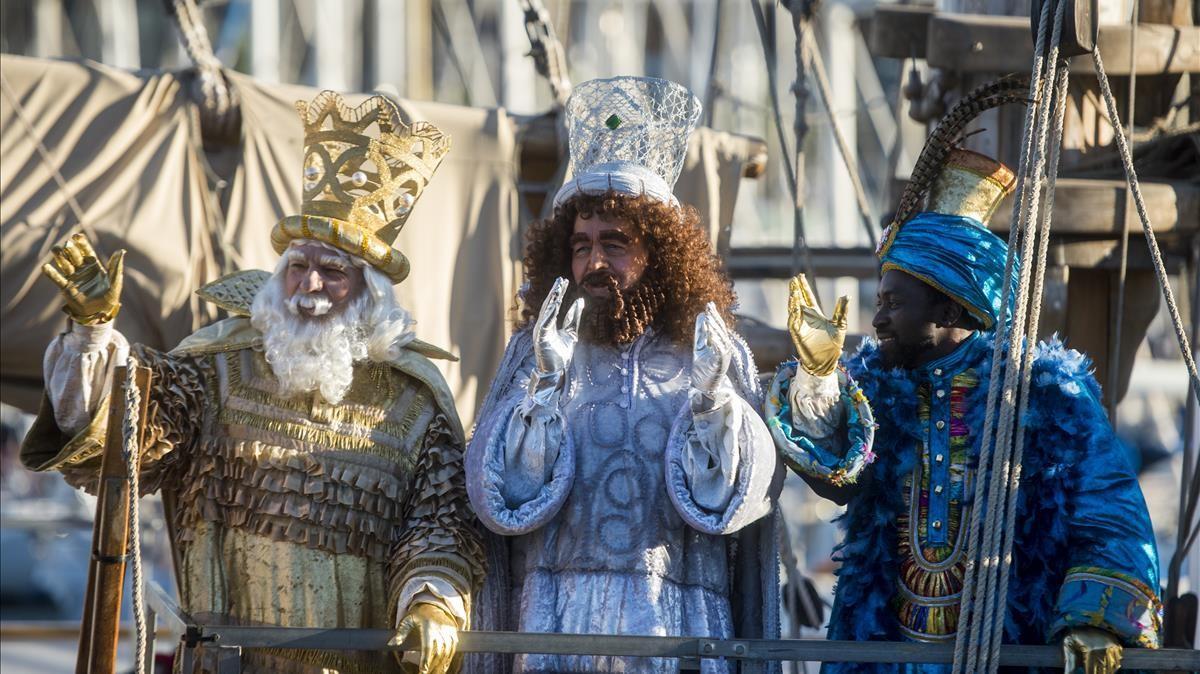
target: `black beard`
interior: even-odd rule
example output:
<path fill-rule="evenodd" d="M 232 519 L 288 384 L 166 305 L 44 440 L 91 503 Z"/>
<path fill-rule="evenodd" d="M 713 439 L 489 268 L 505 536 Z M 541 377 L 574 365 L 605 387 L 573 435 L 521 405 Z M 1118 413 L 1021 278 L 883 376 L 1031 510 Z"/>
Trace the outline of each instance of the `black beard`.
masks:
<path fill-rule="evenodd" d="M 900 343 L 894 339 L 880 345 L 879 351 L 882 363 L 888 368 L 912 369 L 921 355 L 934 346 L 932 338 L 925 336 L 915 343 Z"/>
<path fill-rule="evenodd" d="M 620 290 L 616 277 L 605 272 L 593 272 L 582 279 L 582 284 L 575 287 L 571 301 L 577 297 L 583 297 L 585 301 L 580 327 L 580 338 L 590 343 L 618 346 L 632 342 L 644 333 L 656 320 L 661 302 L 655 300 L 657 295 L 646 281 L 645 277 L 627 291 Z M 608 294 L 600 297 L 591 296 L 583 289 L 583 283 L 607 285 Z M 564 306 L 569 306 L 569 302 L 564 300 Z"/>

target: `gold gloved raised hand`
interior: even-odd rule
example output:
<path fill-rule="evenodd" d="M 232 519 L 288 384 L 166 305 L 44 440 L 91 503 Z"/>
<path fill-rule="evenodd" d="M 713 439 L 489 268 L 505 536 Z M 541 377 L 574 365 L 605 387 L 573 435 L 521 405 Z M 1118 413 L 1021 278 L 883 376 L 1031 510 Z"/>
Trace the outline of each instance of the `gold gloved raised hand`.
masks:
<path fill-rule="evenodd" d="M 1069 629 L 1062 642 L 1065 662 L 1064 674 L 1072 674 L 1078 666 L 1082 666 L 1085 674 L 1112 674 L 1120 669 L 1123 650 L 1117 637 L 1103 629 L 1083 626 Z"/>
<path fill-rule="evenodd" d="M 412 631 L 416 630 L 420 638 L 420 674 L 446 674 L 452 664 L 458 643 L 458 624 L 454 617 L 438 606 L 426 603 L 416 603 L 400 622 L 393 638 L 389 641 L 389 645 L 401 645 Z"/>
<path fill-rule="evenodd" d="M 120 295 L 123 283 L 123 266 L 124 250 L 119 250 L 110 257 L 106 266 L 101 265 L 91 245 L 82 233 L 76 233 L 63 244 L 52 247 L 52 260 L 42 266 L 43 273 L 58 286 L 65 299 L 64 309 L 75 322 L 86 325 L 93 325 L 114 320 L 120 308 Z"/>
<path fill-rule="evenodd" d="M 826 318 L 819 308 L 804 274 L 799 274 L 789 282 L 788 329 L 797 353 L 800 365 L 811 375 L 824 376 L 834 373 L 843 348 L 847 326 L 846 316 L 849 297 L 843 296 L 838 299 L 831 318 Z"/>

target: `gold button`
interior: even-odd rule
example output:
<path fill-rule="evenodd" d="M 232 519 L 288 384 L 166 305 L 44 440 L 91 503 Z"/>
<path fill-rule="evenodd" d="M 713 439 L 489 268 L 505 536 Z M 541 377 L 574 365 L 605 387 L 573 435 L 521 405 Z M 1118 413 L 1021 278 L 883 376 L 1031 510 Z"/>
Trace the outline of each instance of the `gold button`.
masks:
<path fill-rule="evenodd" d="M 942 420 L 940 420 L 935 423 L 937 429 L 942 430 L 945 426 L 945 422 Z"/>
<path fill-rule="evenodd" d="M 942 526 L 942 524 L 940 520 L 936 520 L 932 523 L 932 527 L 936 530 L 940 530 Z"/>

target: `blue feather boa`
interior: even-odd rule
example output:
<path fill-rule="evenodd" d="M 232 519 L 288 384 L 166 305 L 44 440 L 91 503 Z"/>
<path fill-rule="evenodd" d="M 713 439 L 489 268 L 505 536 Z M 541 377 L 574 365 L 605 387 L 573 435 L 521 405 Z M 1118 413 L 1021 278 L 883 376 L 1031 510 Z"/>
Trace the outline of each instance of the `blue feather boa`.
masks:
<path fill-rule="evenodd" d="M 1044 644 L 1054 636 L 1046 633 L 1053 619 L 1058 590 L 1067 571 L 1067 497 L 1076 488 L 1080 473 L 1071 467 L 1081 466 L 1085 451 L 1117 442 L 1100 402 L 1100 389 L 1091 373 L 1091 361 L 1053 337 L 1035 348 L 1031 393 L 1025 423 L 1026 433 L 1015 539 L 1004 633 L 1005 643 Z M 876 463 L 868 469 L 871 478 L 838 521 L 845 531 L 845 540 L 834 552 L 840 564 L 835 603 L 829 626 L 829 639 L 902 641 L 892 604 L 900 564 L 897 541 L 897 520 L 904 510 L 903 483 L 914 469 L 921 426 L 917 412 L 917 380 L 912 371 L 884 367 L 876 341 L 867 339 L 857 352 L 845 360 L 846 367 L 870 399 L 879 425 L 875 441 Z M 971 462 L 977 462 L 993 355 L 991 334 L 960 347 L 977 350 L 966 362 L 978 375 L 981 383 L 968 397 L 967 422 L 972 431 Z M 824 671 L 849 672 L 902 672 L 903 665 L 835 664 Z"/>

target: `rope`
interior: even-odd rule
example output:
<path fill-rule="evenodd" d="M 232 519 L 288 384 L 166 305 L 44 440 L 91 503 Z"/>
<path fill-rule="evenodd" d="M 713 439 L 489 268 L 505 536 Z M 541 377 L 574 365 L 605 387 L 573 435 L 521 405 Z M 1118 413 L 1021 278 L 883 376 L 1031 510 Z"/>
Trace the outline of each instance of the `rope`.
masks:
<path fill-rule="evenodd" d="M 1036 145 L 1032 159 L 1033 168 L 1027 178 L 1031 190 L 1020 228 L 1022 249 L 1020 254 L 1021 266 L 1013 321 L 1007 336 L 1008 358 L 1001 400 L 1000 419 L 995 431 L 998 435 L 991 474 L 985 535 L 989 535 L 981 552 L 986 573 L 983 597 L 983 620 L 972 628 L 990 627 L 989 632 L 983 635 L 982 650 L 990 672 L 998 643 L 993 643 L 992 635 L 1003 621 L 1003 613 L 1007 597 L 999 586 L 1002 562 L 999 552 L 1002 546 L 1002 536 L 1011 534 L 1012 520 L 1006 521 L 1004 507 L 1009 493 L 1016 488 L 1019 470 L 1014 468 L 1014 436 L 1020 436 L 1021 420 L 1016 414 L 1018 381 L 1028 366 L 1033 344 L 1024 339 L 1030 302 L 1029 292 L 1033 269 L 1029 263 L 1033 260 L 1038 231 L 1036 216 L 1039 210 L 1042 183 L 1045 178 L 1047 120 L 1050 110 L 1052 80 L 1057 65 L 1062 16 L 1060 11 L 1056 16 L 1054 34 L 1039 96 L 1040 106 L 1034 106 L 1037 114 Z"/>
<path fill-rule="evenodd" d="M 806 2 L 792 6 L 791 10 L 793 31 L 797 43 L 794 51 L 796 63 L 796 76 L 792 86 L 794 105 L 793 131 L 795 140 L 795 151 L 793 158 L 796 171 L 792 187 L 793 203 L 793 235 L 791 272 L 793 276 L 799 273 L 802 265 L 813 280 L 814 295 L 819 303 L 819 293 L 816 289 L 816 279 L 806 238 L 804 205 L 805 197 L 804 189 L 805 185 L 804 141 L 808 134 L 810 126 L 805 111 L 810 93 L 806 83 L 812 64 L 809 54 L 802 46 L 808 40 L 812 30 L 811 20 L 812 4 Z"/>
<path fill-rule="evenodd" d="M 872 249 L 877 246 L 877 234 L 875 228 L 878 218 L 869 205 L 857 165 L 833 108 L 831 89 L 820 50 L 816 45 L 814 40 L 803 40 L 804 45 L 813 64 L 818 87 L 833 134 L 842 159 L 850 178 L 861 218 Z"/>
<path fill-rule="evenodd" d="M 721 88 L 716 79 L 717 68 L 721 54 L 720 50 L 722 33 L 721 26 L 721 19 L 724 8 L 724 0 L 715 0 L 713 9 L 714 15 L 714 23 L 713 40 L 708 71 L 707 84 L 704 103 L 705 125 L 712 127 L 715 116 L 714 107 Z"/>
<path fill-rule="evenodd" d="M 468 107 L 474 107 L 476 103 L 474 99 L 472 81 L 460 56 L 445 14 L 445 10 L 439 1 L 431 4 L 431 11 L 434 27 L 446 48 L 446 52 L 453 67 L 461 82 Z"/>
<path fill-rule="evenodd" d="M 1130 191 L 1126 189 L 1122 213 L 1120 247 L 1120 261 L 1118 275 L 1118 285 L 1114 315 L 1112 320 L 1113 340 L 1107 375 L 1109 420 L 1115 426 L 1117 422 L 1117 391 L 1119 383 L 1120 357 L 1123 335 L 1123 320 L 1125 308 L 1129 239 L 1128 225 L 1131 200 Z M 1139 12 L 1139 3 L 1134 1 L 1131 15 L 1130 66 L 1128 108 L 1128 135 L 1133 138 L 1133 123 L 1136 101 L 1137 44 Z"/>
<path fill-rule="evenodd" d="M 998 327 L 994 346 L 985 424 L 967 544 L 968 556 L 953 666 L 953 672 L 998 671 L 1016 518 L 1016 504 L 1024 446 L 1023 419 L 1027 411 L 1033 356 L 1039 321 L 1065 109 L 1068 66 L 1057 56 L 1066 3 L 1056 6 L 1051 43 L 1047 54 L 1045 39 L 1050 3 L 1044 4 L 1040 18 L 1031 87 L 1038 95 L 1026 114 L 1017 188 L 1006 269 L 1006 278 L 1016 259 L 1025 260 L 1020 270 L 1012 322 Z M 1196 369 L 1141 195 L 1132 161 L 1099 54 L 1093 50 L 1093 58 L 1127 178 L 1151 252 L 1193 386 L 1197 386 Z M 1009 284 L 1005 284 L 1001 301 L 1006 310 L 1014 305 Z M 1046 202 L 1037 218 L 1042 187 L 1046 188 Z M 1014 245 L 1020 240 L 1020 258 Z M 1007 346 L 1008 361 L 1001 360 Z M 1047 151 L 1047 134 L 1053 134 Z M 1004 383 L 998 387 L 1002 369 Z M 1047 119 L 1053 107 L 1053 120 Z"/>
<path fill-rule="evenodd" d="M 239 122 L 235 98 L 223 77 L 221 63 L 214 53 L 201 13 L 194 0 L 168 0 L 168 12 L 174 17 L 176 26 L 180 33 L 184 48 L 197 72 L 196 87 L 194 91 L 200 99 L 202 127 L 216 136 L 224 137 L 234 132 Z"/>
<path fill-rule="evenodd" d="M 766 64 L 768 77 L 768 83 L 775 125 L 781 148 L 781 154 L 787 175 L 787 181 L 793 193 L 794 201 L 797 200 L 796 175 L 786 137 L 784 133 L 782 115 L 778 100 L 776 68 L 774 54 L 775 43 L 773 34 L 767 24 L 763 9 L 758 0 L 752 0 L 751 4 L 753 9 Z"/>
<path fill-rule="evenodd" d="M 1047 173 L 1046 200 L 1042 209 L 1041 224 L 1038 230 L 1038 247 L 1033 280 L 1032 302 L 1024 342 L 1030 350 L 1036 343 L 1044 290 L 1044 282 L 1048 253 L 1049 236 L 1052 217 L 1066 108 L 1068 69 L 1068 63 L 1065 59 L 1058 62 L 1054 90 L 1054 119 L 1051 129 L 1053 136 L 1050 146 L 1051 151 Z M 1009 481 L 1004 517 L 1005 526 L 999 570 L 1000 574 L 997 592 L 998 601 L 1006 603 L 1016 518 L 1016 505 L 1021 473 L 1025 435 L 1021 428 L 1022 422 L 1026 417 L 1032 372 L 1033 357 L 1029 352 L 1024 360 L 1020 386 L 1020 401 L 1017 415 L 1018 427 L 1015 433 L 1015 446 L 1012 451 L 1012 475 Z M 998 671 L 1003 619 L 992 622 L 991 651 L 988 666 L 988 671 Z"/>
<path fill-rule="evenodd" d="M 985 491 L 984 473 L 991 460 L 994 436 L 989 432 L 995 421 L 995 411 L 999 396 L 999 385 L 1002 363 L 999 345 L 994 348 L 986 407 L 984 431 L 978 461 L 972 509 L 966 543 L 967 556 L 952 670 L 953 674 L 963 674 L 965 661 L 970 657 L 975 657 L 975 646 L 978 642 L 978 631 L 971 632 L 977 599 L 976 594 L 978 568 L 977 557 L 982 535 L 981 523 Z M 1031 105 L 1026 108 L 1014 200 L 1014 215 L 1010 229 L 1004 278 L 1008 278 L 1012 269 L 1015 246 L 1017 242 L 1020 222 L 1019 217 L 1025 197 L 1025 183 L 1032 143 L 1033 109 Z M 1034 54 L 1033 76 L 1030 83 L 1030 94 L 1036 98 L 1039 93 L 1040 58 L 1044 50 L 1044 38 L 1049 12 L 1049 3 L 1045 3 L 1040 18 L 1037 42 Z M 1011 300 L 1009 283 L 1004 283 L 1002 290 L 1002 307 L 1007 308 Z M 997 341 L 1004 329 L 1002 325 L 997 327 Z M 972 645 L 968 656 L 968 639 Z"/>
<path fill-rule="evenodd" d="M 1200 392 L 1200 379 L 1183 322 L 1171 288 L 1160 250 L 1148 216 L 1130 151 L 1120 123 L 1115 101 L 1113 97 L 1098 48 L 1092 52 L 1092 59 L 1109 116 L 1114 124 L 1114 135 L 1126 176 L 1128 188 L 1132 193 L 1137 212 L 1141 222 L 1154 265 L 1157 278 L 1162 290 L 1173 325 L 1182 356 L 1187 367 L 1193 389 Z"/>
<path fill-rule="evenodd" d="M 1007 509 L 995 504 L 1007 503 L 1019 477 L 1019 470 L 1012 471 L 1012 433 L 1015 420 L 1019 427 L 1020 417 L 1014 418 L 1014 393 L 1018 372 L 1025 373 L 1022 363 L 1028 343 L 1023 339 L 1031 271 L 1027 262 L 1021 267 L 1012 325 L 1001 322 L 997 327 L 985 420 L 985 430 L 980 453 L 967 546 L 968 554 L 953 666 L 954 673 L 975 672 L 981 659 L 992 672 L 999 662 L 992 646 L 999 646 L 998 630 L 1003 623 L 1003 606 L 999 623 L 996 614 L 997 585 L 1006 584 L 1006 574 L 1000 569 L 1001 525 Z M 1057 62 L 1057 48 L 1064 12 L 1056 11 L 1053 40 L 1048 60 L 1046 54 L 1046 36 L 1051 2 L 1042 7 L 1030 85 L 1037 98 L 1026 111 L 1014 209 L 1005 274 L 1007 279 L 1016 259 L 1016 243 L 1021 242 L 1021 260 L 1031 260 L 1036 236 L 1037 219 L 1029 231 L 1029 215 L 1037 211 L 1041 181 L 1045 167 L 1046 125 L 1048 110 L 1037 102 L 1046 103 Z M 1006 310 L 1012 305 L 1011 286 L 1005 282 L 1002 294 L 1002 305 Z M 1009 353 L 1007 365 L 1001 359 L 1007 345 Z M 1002 369 L 1004 373 L 1003 396 L 999 384 Z M 999 403 L 999 424 L 993 426 L 997 411 Z M 1011 537 L 1011 520 L 1004 532 Z M 976 613 L 981 605 L 983 610 L 982 621 Z M 1020 334 L 1022 338 L 1009 340 L 1011 334 Z M 985 622 L 990 627 L 986 633 L 981 630 Z M 985 482 L 989 498 L 984 500 Z M 988 504 L 986 517 L 980 512 Z M 983 578 L 978 577 L 982 566 Z"/>
<path fill-rule="evenodd" d="M 1182 471 L 1178 504 L 1179 522 L 1191 522 L 1195 520 L 1197 502 L 1200 498 L 1200 473 L 1196 469 L 1196 437 L 1200 424 L 1200 391 L 1189 385 L 1184 420 L 1184 443 L 1182 449 Z M 1164 602 L 1169 616 L 1178 598 L 1180 575 L 1183 562 L 1190 552 L 1188 541 L 1191 537 L 1184 527 L 1177 527 L 1176 548 L 1168 565 L 1167 586 Z M 1191 281 L 1192 292 L 1190 296 L 1191 331 L 1193 335 L 1200 334 L 1200 313 L 1196 309 L 1200 304 L 1200 239 L 1193 242 L 1190 256 L 1181 273 L 1184 285 Z M 1175 645 L 1168 641 L 1167 646 Z"/>
<path fill-rule="evenodd" d="M 561 43 L 557 37 L 548 12 L 541 0 L 518 0 L 524 14 L 524 25 L 531 47 L 529 56 L 533 59 L 536 71 L 548 82 L 557 106 L 564 107 L 572 91 L 572 84 L 569 78 L 565 54 Z"/>
<path fill-rule="evenodd" d="M 125 412 L 122 430 L 123 434 L 123 453 L 127 464 L 128 484 L 129 532 L 132 580 L 132 608 L 135 630 L 135 672 L 145 671 L 147 639 L 144 598 L 144 583 L 140 539 L 139 495 L 140 451 L 138 434 L 141 394 L 135 379 L 137 361 L 131 356 L 127 361 L 124 391 Z"/>
<path fill-rule="evenodd" d="M 801 167 L 793 166 L 793 156 L 788 147 L 778 95 L 775 56 L 774 23 L 768 26 L 763 8 L 759 0 L 751 0 L 766 66 L 771 104 L 789 189 L 793 198 L 794 222 L 793 255 L 794 267 L 797 256 L 803 261 L 804 272 L 815 281 L 816 276 L 812 261 L 804 224 L 802 204 L 803 194 L 798 183 Z M 794 88 L 797 94 L 797 106 L 802 105 L 804 89 L 801 78 L 803 69 L 797 72 L 797 84 Z M 802 138 L 798 136 L 796 140 L 797 158 L 801 157 Z M 802 60 L 802 52 L 798 43 L 797 48 L 798 61 Z M 802 18 L 795 18 L 798 27 L 806 21 Z M 813 287 L 814 295 L 818 293 L 815 282 Z M 797 41 L 803 37 L 797 31 Z M 800 270 L 793 268 L 793 273 Z"/>

